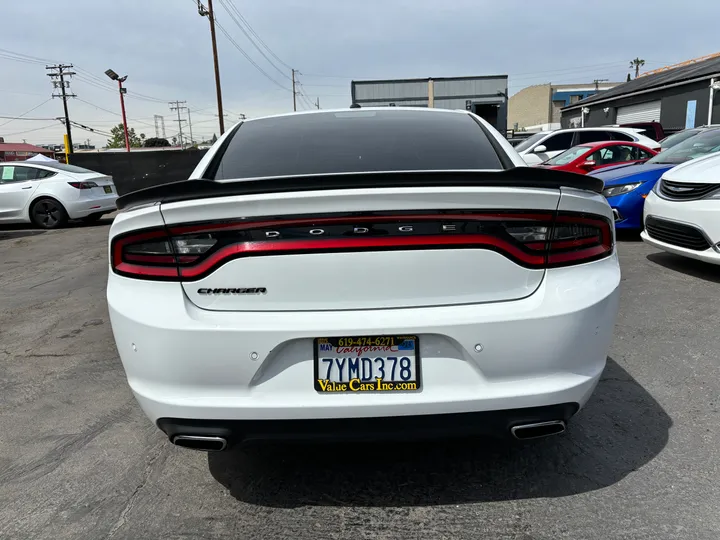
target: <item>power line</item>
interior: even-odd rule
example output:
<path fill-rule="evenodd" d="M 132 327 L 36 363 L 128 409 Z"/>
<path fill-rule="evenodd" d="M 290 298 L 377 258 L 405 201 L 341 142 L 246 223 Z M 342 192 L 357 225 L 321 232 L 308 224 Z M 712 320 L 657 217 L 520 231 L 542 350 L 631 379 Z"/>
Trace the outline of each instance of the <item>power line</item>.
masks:
<path fill-rule="evenodd" d="M 33 111 L 45 104 L 49 102 L 53 98 L 49 98 L 38 105 L 34 107 L 17 117 L 12 118 L 2 124 L 0 124 L 0 127 L 4 126 L 15 120 L 21 119 L 27 114 L 28 114 Z"/>
<path fill-rule="evenodd" d="M 22 134 L 41 130 L 53 127 L 56 127 L 56 124 L 50 124 L 48 125 L 23 131 L 12 133 L 8 133 L 3 135 L 6 137 Z"/>
<path fill-rule="evenodd" d="M 232 0 L 226 0 L 230 5 L 241 20 L 247 28 L 271 55 L 281 64 L 288 69 L 293 69 L 277 56 L 272 50 L 262 39 L 252 27 L 245 17 L 241 13 Z"/>
<path fill-rule="evenodd" d="M 252 37 L 233 13 L 231 9 L 228 5 L 225 0 L 218 0 L 228 13 L 233 21 L 240 29 L 250 42 L 267 61 L 272 66 L 284 77 L 289 79 L 286 73 L 274 63 L 253 39 Z M 232 7 L 237 11 L 237 8 L 233 5 Z"/>
<path fill-rule="evenodd" d="M 122 116 L 121 114 L 115 111 L 101 107 L 95 104 L 77 97 L 77 100 L 84 103 L 94 107 L 105 112 L 118 116 Z M 136 123 L 145 125 L 153 128 L 153 124 L 146 122 L 140 120 L 136 118 L 127 118 Z"/>
<path fill-rule="evenodd" d="M 216 21 L 216 25 L 223 33 L 226 37 L 245 58 L 261 73 L 272 82 L 282 89 L 287 91 L 291 91 L 290 89 L 284 86 L 272 77 L 259 66 L 230 35 L 219 22 Z"/>

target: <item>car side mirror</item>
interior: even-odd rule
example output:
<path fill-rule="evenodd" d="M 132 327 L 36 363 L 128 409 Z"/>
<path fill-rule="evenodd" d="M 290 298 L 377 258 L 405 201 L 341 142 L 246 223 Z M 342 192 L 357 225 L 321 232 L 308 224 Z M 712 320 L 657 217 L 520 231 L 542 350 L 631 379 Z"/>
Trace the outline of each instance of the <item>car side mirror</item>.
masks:
<path fill-rule="evenodd" d="M 595 166 L 596 166 L 596 161 L 592 160 L 587 160 L 589 161 L 586 161 L 580 165 L 582 168 L 586 168 L 589 169 Z"/>
<path fill-rule="evenodd" d="M 547 150 L 546 146 L 541 144 L 541 145 L 536 146 L 533 150 L 534 153 L 545 153 Z"/>

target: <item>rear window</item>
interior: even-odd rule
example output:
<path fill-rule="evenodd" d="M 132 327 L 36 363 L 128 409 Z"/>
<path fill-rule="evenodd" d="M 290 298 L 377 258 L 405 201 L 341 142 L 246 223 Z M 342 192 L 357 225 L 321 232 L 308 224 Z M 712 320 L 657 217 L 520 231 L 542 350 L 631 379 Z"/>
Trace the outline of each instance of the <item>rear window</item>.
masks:
<path fill-rule="evenodd" d="M 226 179 L 353 172 L 472 169 L 503 169 L 500 159 L 484 130 L 467 114 L 398 110 L 379 111 L 358 109 L 344 112 L 328 112 L 265 118 L 244 123 L 237 129 L 217 164 L 211 165 L 205 177 L 217 179 Z"/>

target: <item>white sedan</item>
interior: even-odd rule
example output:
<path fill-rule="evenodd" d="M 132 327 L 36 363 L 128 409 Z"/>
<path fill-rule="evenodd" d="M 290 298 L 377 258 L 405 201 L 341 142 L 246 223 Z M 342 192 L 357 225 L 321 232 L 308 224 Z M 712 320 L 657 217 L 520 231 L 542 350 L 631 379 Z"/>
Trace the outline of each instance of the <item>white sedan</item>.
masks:
<path fill-rule="evenodd" d="M 146 415 L 178 446 L 217 451 L 250 438 L 285 437 L 405 436 L 417 433 L 444 436 L 459 432 L 487 432 L 526 439 L 560 433 L 591 395 L 603 371 L 617 313 L 620 275 L 611 210 L 598 179 L 568 173 L 528 168 L 506 140 L 485 121 L 469 112 L 397 107 L 320 111 L 247 120 L 231 129 L 206 153 L 189 180 L 125 195 L 117 201 L 121 211 L 110 229 L 107 297 L 113 332 L 130 387 Z"/>
<path fill-rule="evenodd" d="M 111 177 L 83 168 L 67 164 L 44 162 L 8 162 L 0 164 L 0 223 L 31 223 L 37 227 L 48 229 L 63 227 L 69 219 L 80 219 L 90 222 L 98 220 L 103 215 L 116 210 L 117 193 Z"/>
<path fill-rule="evenodd" d="M 645 201 L 644 210 L 644 221 L 645 229 L 641 234 L 642 239 L 647 243 L 663 250 L 673 253 L 715 264 L 720 264 L 720 154 L 715 153 L 688 161 L 666 172 L 656 184 Z"/>

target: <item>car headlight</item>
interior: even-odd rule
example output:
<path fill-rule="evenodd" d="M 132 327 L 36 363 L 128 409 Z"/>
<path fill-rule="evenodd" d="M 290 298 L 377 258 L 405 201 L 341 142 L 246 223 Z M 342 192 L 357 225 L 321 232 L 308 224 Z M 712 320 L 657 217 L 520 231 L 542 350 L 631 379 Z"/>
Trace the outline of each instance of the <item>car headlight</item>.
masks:
<path fill-rule="evenodd" d="M 641 182 L 632 183 L 613 186 L 605 188 L 602 193 L 607 198 L 627 193 L 632 191 L 638 187 L 643 183 Z"/>

